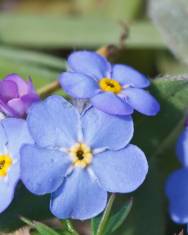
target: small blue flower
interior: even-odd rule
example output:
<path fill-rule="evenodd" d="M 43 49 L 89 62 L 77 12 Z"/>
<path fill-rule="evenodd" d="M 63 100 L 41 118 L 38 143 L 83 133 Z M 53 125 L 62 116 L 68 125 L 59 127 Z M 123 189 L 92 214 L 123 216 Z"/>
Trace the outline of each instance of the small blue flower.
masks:
<path fill-rule="evenodd" d="M 68 72 L 62 73 L 59 79 L 62 87 L 68 94 L 76 98 L 89 98 L 94 107 L 106 113 L 117 115 L 129 115 L 133 113 L 134 109 L 141 113 L 151 116 L 156 115 L 159 111 L 160 107 L 156 99 L 143 89 L 150 85 L 149 81 L 145 76 L 129 66 L 120 64 L 112 65 L 107 61 L 107 59 L 95 52 L 83 51 L 71 53 L 68 59 Z"/>
<path fill-rule="evenodd" d="M 104 113 L 93 108 L 88 108 L 85 112 L 80 115 L 76 108 L 60 96 L 51 96 L 44 101 L 34 105 L 29 112 L 27 121 L 31 133 L 36 143 L 32 145 L 25 145 L 21 150 L 21 163 L 22 171 L 21 178 L 25 185 L 32 193 L 40 195 L 51 193 L 50 209 L 54 215 L 62 219 L 71 218 L 84 220 L 95 216 L 105 209 L 107 199 L 107 192 L 113 192 L 126 193 L 131 192 L 138 188 L 143 182 L 146 176 L 148 169 L 147 161 L 144 154 L 137 146 L 129 144 L 133 134 L 133 122 L 130 116 L 123 117 L 113 116 Z"/>
<path fill-rule="evenodd" d="M 188 127 L 185 127 L 178 140 L 176 150 L 178 158 L 184 168 L 179 169 L 172 173 L 169 177 L 167 181 L 166 188 L 166 193 L 169 200 L 170 205 L 169 206 L 169 211 L 171 216 L 174 221 L 174 222 L 182 224 L 186 223 L 187 225 L 188 221 Z"/>
<path fill-rule="evenodd" d="M 2 212 L 9 206 L 13 199 L 15 189 L 18 182 L 20 178 L 20 149 L 23 143 L 32 143 L 32 140 L 29 134 L 26 121 L 20 119 L 16 119 L 10 118 L 12 119 L 5 119 L 0 122 L 0 196 L 0 212 Z"/>

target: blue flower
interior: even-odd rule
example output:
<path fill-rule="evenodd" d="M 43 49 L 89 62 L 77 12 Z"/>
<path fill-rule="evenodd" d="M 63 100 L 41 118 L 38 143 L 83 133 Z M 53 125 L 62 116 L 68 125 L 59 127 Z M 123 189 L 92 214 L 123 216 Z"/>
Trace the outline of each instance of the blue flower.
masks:
<path fill-rule="evenodd" d="M 178 158 L 182 164 L 183 168 L 177 170 L 170 175 L 167 181 L 166 188 L 166 193 L 170 203 L 169 208 L 170 214 L 173 220 L 177 223 L 184 224 L 184 223 L 188 224 L 188 127 L 186 127 L 179 137 L 176 150 Z"/>
<path fill-rule="evenodd" d="M 120 64 L 112 65 L 103 57 L 95 52 L 83 51 L 71 53 L 68 59 L 68 72 L 62 73 L 59 79 L 62 87 L 68 94 L 76 98 L 89 98 L 94 107 L 106 113 L 117 115 L 129 115 L 133 113 L 134 109 L 141 113 L 151 116 L 156 115 L 159 111 L 160 107 L 156 99 L 143 89 L 150 85 L 149 81 L 145 76 L 129 66 Z"/>
<path fill-rule="evenodd" d="M 51 193 L 50 209 L 55 216 L 62 219 L 71 218 L 84 220 L 95 216 L 105 209 L 107 199 L 107 192 L 113 192 L 126 193 L 131 192 L 138 188 L 143 182 L 148 170 L 148 165 L 144 154 L 137 146 L 129 144 L 133 134 L 133 122 L 131 116 L 122 117 L 112 116 L 92 108 L 87 109 L 84 113 L 80 115 L 76 108 L 60 96 L 51 96 L 44 101 L 34 105 L 29 112 L 27 121 L 31 134 L 35 141 L 35 144 L 25 145 L 21 150 L 21 163 L 22 171 L 21 178 L 25 185 L 32 193 L 40 195 Z"/>
<path fill-rule="evenodd" d="M 1 194 L 0 201 L 0 212 L 3 212 L 10 204 L 13 199 L 15 189 L 18 182 L 20 178 L 20 155 L 19 151 L 23 143 L 32 143 L 32 140 L 29 134 L 26 121 L 19 119 L 15 119 L 5 119 L 0 122 L 0 196 Z"/>

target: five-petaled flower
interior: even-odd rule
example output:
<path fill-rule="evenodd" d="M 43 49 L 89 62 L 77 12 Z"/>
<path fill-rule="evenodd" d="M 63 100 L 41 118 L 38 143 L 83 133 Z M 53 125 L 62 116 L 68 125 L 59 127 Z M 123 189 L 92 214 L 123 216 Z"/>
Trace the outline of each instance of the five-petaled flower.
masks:
<path fill-rule="evenodd" d="M 4 113 L 6 116 L 11 117 L 17 117 L 21 118 L 26 116 L 27 111 L 31 104 L 37 101 L 39 101 L 39 97 L 36 92 L 32 84 L 32 80 L 26 81 L 25 81 L 20 77 L 16 74 L 10 74 L 0 81 L 0 112 Z"/>
<path fill-rule="evenodd" d="M 0 121 L 0 193 L 1 197 L 0 204 L 0 212 L 3 212 L 9 205 L 13 199 L 15 189 L 18 182 L 20 178 L 20 149 L 23 143 L 32 143 L 31 137 L 29 134 L 26 121 L 21 119 L 8 118 Z"/>
<path fill-rule="evenodd" d="M 181 163 L 183 167 L 183 168 L 177 170 L 170 175 L 167 181 L 166 188 L 166 193 L 169 199 L 170 204 L 169 207 L 170 214 L 173 220 L 177 223 L 183 224 L 187 224 L 188 222 L 188 126 L 186 126 L 179 138 L 177 143 L 177 147 L 176 150 L 178 158 Z"/>
<path fill-rule="evenodd" d="M 131 116 L 122 117 L 109 115 L 92 107 L 88 108 L 81 115 L 74 106 L 61 97 L 57 96 L 52 96 L 43 101 L 32 106 L 27 117 L 28 126 L 35 143 L 24 145 L 21 150 L 21 178 L 25 185 L 32 193 L 40 195 L 51 193 L 50 209 L 54 215 L 62 219 L 71 218 L 84 220 L 95 216 L 105 209 L 107 198 L 107 192 L 127 193 L 135 190 L 142 184 L 146 176 L 148 170 L 148 166 L 146 158 L 143 152 L 136 146 L 129 143 L 133 135 L 133 122 Z"/>
<path fill-rule="evenodd" d="M 129 66 L 119 64 L 113 65 L 108 62 L 107 59 L 95 52 L 83 51 L 79 51 L 71 54 L 68 59 L 68 71 L 61 74 L 59 79 L 62 87 L 68 94 L 76 98 L 88 98 L 93 106 L 106 113 L 117 115 L 129 115 L 133 113 L 134 109 L 141 113 L 151 116 L 157 114 L 160 108 L 159 104 L 153 96 L 143 89 L 149 86 L 150 82 L 145 76 Z"/>

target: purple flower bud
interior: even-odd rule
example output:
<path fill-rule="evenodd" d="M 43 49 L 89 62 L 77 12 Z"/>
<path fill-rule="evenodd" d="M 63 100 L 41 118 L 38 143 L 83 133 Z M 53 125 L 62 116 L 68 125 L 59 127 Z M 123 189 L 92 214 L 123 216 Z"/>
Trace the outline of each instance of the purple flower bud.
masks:
<path fill-rule="evenodd" d="M 26 116 L 28 108 L 30 107 L 32 103 L 36 102 L 40 99 L 33 86 L 31 79 L 29 81 L 25 81 L 20 77 L 16 74 L 9 74 L 11 75 L 7 75 L 4 79 L 0 81 L 0 112 L 3 112 L 6 116 L 13 117 L 20 117 L 22 118 Z"/>

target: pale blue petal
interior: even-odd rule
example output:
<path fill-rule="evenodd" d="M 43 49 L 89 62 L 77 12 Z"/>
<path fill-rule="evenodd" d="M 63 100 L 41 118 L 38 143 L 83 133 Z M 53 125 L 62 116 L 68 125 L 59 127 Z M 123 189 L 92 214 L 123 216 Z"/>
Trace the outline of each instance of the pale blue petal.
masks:
<path fill-rule="evenodd" d="M 166 193 L 168 197 L 169 201 L 169 210 L 171 217 L 174 221 L 174 222 L 182 224 L 187 224 L 188 222 L 188 169 L 186 168 L 184 169 L 180 169 L 171 174 L 167 181 L 166 188 Z"/>
<path fill-rule="evenodd" d="M 0 212 L 2 212 L 9 206 L 13 199 L 16 186 L 20 178 L 20 154 L 19 154 L 22 144 L 27 143 L 31 143 L 32 141 L 31 137 L 29 134 L 26 122 L 25 120 L 13 118 L 6 118 L 8 119 L 3 119 L 1 122 L 0 128 L 1 150 L 0 154 L 8 153 L 13 160 L 8 172 L 7 176 L 2 177 L 1 175 L 0 180 L 0 193 L 1 197 L 0 204 Z"/>
<path fill-rule="evenodd" d="M 64 72 L 66 73 L 62 73 L 59 79 L 60 81 L 60 83 L 65 92 L 69 94 L 71 96 L 78 98 L 89 98 L 97 94 L 98 91 L 99 93 L 99 87 L 96 81 L 90 77 L 86 75 L 73 72 Z"/>
<path fill-rule="evenodd" d="M 109 77 L 110 75 L 111 70 L 111 66 L 110 64 L 105 57 L 102 56 L 95 52 L 87 51 L 76 51 L 78 52 L 73 52 L 68 58 L 68 64 L 70 71 L 81 73 L 89 76 L 97 80 L 102 78 L 105 77 Z"/>
<path fill-rule="evenodd" d="M 50 96 L 44 101 L 33 105 L 29 112 L 28 119 L 28 125 L 31 133 L 36 143 L 42 147 L 48 146 L 59 147 L 69 147 L 73 145 L 77 140 L 78 136 L 78 131 L 80 128 L 80 117 L 79 113 L 74 106 L 67 101 L 63 97 L 57 96 Z"/>
<path fill-rule="evenodd" d="M 2 124 L 2 121 L 0 121 L 0 154 L 3 153 L 7 142 L 7 137 L 5 133 L 5 131 Z"/>
<path fill-rule="evenodd" d="M 94 217 L 103 211 L 106 205 L 107 199 L 107 193 L 100 186 L 96 179 L 89 174 L 87 170 L 79 168 L 76 168 L 72 174 L 67 178 L 64 184 L 58 191 L 52 194 L 51 203 L 51 212 L 57 217 L 61 219 L 66 219 L 68 218 L 84 220 Z"/>
<path fill-rule="evenodd" d="M 82 126 L 84 138 L 84 140 L 87 144 L 93 148 L 97 148 L 106 147 L 109 149 L 114 150 L 119 149 L 124 147 L 129 143 L 132 138 L 134 129 L 133 122 L 131 116 L 127 116 L 123 117 L 115 116 L 110 115 L 98 110 L 95 108 L 90 108 L 83 114 L 82 119 Z"/>
<path fill-rule="evenodd" d="M 33 140 L 29 132 L 26 121 L 22 119 L 12 118 L 7 118 L 2 120 L 2 125 L 4 129 L 6 136 L 7 140 L 7 144 L 6 146 L 8 150 L 10 155 L 14 158 L 19 158 L 19 154 L 21 146 L 24 144 L 29 143 L 33 143 Z"/>
<path fill-rule="evenodd" d="M 149 86 L 150 85 L 150 81 L 142 74 L 133 68 L 127 65 L 124 65 L 118 64 L 113 66 L 112 74 L 112 78 L 118 81 L 123 85 L 128 85 L 139 88 L 144 88 Z"/>
<path fill-rule="evenodd" d="M 6 177 L 0 177 L 0 193 L 1 197 L 0 202 L 0 213 L 4 211 L 11 203 L 14 197 L 14 194 L 16 186 L 19 180 L 20 172 L 19 166 L 19 162 L 18 162 L 13 165 L 12 166 L 9 170 L 7 179 L 4 178 Z"/>
<path fill-rule="evenodd" d="M 122 93 L 125 100 L 130 106 L 139 112 L 149 116 L 153 116 L 157 114 L 159 112 L 160 108 L 160 106 L 157 100 L 148 92 L 142 89 L 132 88 L 126 88 Z"/>
<path fill-rule="evenodd" d="M 21 150 L 21 178 L 23 182 L 28 189 L 30 191 L 35 194 L 42 195 L 48 193 L 54 192 L 62 183 L 69 166 L 71 165 L 70 158 L 65 153 L 55 150 L 51 150 L 40 148 L 35 145 L 25 145 Z"/>
<path fill-rule="evenodd" d="M 177 155 L 182 165 L 186 167 L 188 166 L 188 127 L 186 127 L 181 134 L 178 139 L 176 149 Z"/>
<path fill-rule="evenodd" d="M 137 146 L 133 145 L 128 145 L 128 147 L 118 151 L 106 151 L 95 156 L 93 160 L 92 167 L 95 174 L 99 180 L 100 183 L 108 192 L 127 193 L 131 192 L 137 189 L 144 181 L 148 171 L 148 165 L 147 160 L 144 154 Z"/>
<path fill-rule="evenodd" d="M 106 113 L 108 113 L 114 115 L 129 115 L 133 113 L 133 108 L 116 95 L 113 93 L 109 92 L 105 92 L 97 95 L 92 98 L 91 99 L 91 103 L 98 109 Z"/>

